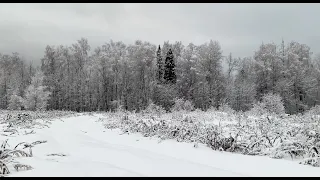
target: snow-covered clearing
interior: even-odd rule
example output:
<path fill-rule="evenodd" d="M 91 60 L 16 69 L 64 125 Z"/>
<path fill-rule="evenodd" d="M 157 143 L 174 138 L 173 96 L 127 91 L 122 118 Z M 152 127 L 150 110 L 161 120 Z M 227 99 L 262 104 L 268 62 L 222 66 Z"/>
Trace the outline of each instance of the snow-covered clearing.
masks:
<path fill-rule="evenodd" d="M 75 117 L 71 117 L 53 121 L 49 128 L 35 129 L 36 134 L 21 135 L 14 137 L 0 136 L 2 141 L 9 138 L 8 143 L 13 146 L 22 141 L 30 143 L 39 140 L 47 140 L 47 143 L 39 144 L 33 147 L 33 157 L 25 157 L 15 158 L 21 163 L 31 165 L 34 169 L 26 171 L 17 171 L 9 165 L 10 172 L 9 176 L 100 176 L 320 176 L 320 172 L 318 168 L 310 166 L 301 165 L 294 161 L 278 159 L 272 159 L 268 157 L 243 155 L 226 152 L 214 151 L 209 148 L 202 145 L 195 149 L 191 143 L 181 143 L 171 140 L 165 140 L 159 143 L 157 138 L 151 137 L 142 137 L 140 134 L 120 135 L 121 131 L 105 129 L 100 122 L 97 121 L 101 115 L 96 114 L 92 116 L 86 115 Z M 59 154 L 65 156 L 56 156 L 51 154 Z"/>

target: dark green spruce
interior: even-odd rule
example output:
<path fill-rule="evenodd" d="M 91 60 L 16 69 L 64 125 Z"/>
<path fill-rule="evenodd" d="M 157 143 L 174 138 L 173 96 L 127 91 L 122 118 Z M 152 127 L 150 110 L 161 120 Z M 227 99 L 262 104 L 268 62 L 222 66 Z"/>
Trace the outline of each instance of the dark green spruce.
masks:
<path fill-rule="evenodd" d="M 157 79 L 158 83 L 162 83 L 163 82 L 164 70 L 164 65 L 161 54 L 161 51 L 160 44 L 157 51 Z"/>
<path fill-rule="evenodd" d="M 176 79 L 175 68 L 174 56 L 171 49 L 169 49 L 166 56 L 165 63 L 165 68 L 164 79 L 166 83 L 176 84 L 174 83 L 176 83 Z"/>

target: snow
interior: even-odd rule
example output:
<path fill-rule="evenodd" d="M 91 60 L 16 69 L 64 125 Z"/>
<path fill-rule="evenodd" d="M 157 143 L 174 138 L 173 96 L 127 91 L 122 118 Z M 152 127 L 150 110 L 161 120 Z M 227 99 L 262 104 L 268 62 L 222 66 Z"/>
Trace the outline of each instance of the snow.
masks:
<path fill-rule="evenodd" d="M 33 166 L 32 170 L 17 172 L 9 165 L 12 177 L 44 176 L 67 177 L 75 176 L 79 177 L 108 176 L 301 176 L 320 176 L 319 169 L 311 166 L 301 165 L 294 161 L 258 156 L 249 156 L 218 151 L 214 151 L 202 145 L 195 149 L 191 143 L 179 143 L 172 140 L 166 140 L 159 143 L 157 138 L 145 138 L 138 134 L 120 135 L 120 131 L 105 129 L 98 120 L 100 115 L 96 114 L 92 116 L 87 115 L 65 118 L 53 121 L 49 128 L 39 129 L 35 129 L 36 134 L 22 135 L 14 137 L 10 137 L 8 143 L 12 146 L 20 142 L 33 142 L 39 140 L 47 140 L 47 143 L 36 145 L 33 149 L 33 153 L 34 157 L 25 157 L 15 159 L 22 163 Z M 66 156 L 47 156 L 47 154 L 63 154 Z M 4 140 L 8 137 L 0 136 L 0 140 Z"/>

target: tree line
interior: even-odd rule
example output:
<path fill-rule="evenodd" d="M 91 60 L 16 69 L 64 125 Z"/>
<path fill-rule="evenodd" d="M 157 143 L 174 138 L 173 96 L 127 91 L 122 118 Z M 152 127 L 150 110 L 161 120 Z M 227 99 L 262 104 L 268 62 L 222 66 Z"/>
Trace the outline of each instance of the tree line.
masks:
<path fill-rule="evenodd" d="M 278 95 L 282 98 L 285 110 L 289 114 L 300 113 L 320 103 L 320 56 L 313 58 L 309 46 L 293 41 L 286 44 L 282 41 L 279 45 L 273 43 L 261 44 L 251 57 L 235 58 L 231 53 L 225 57 L 219 42 L 211 40 L 207 43 L 196 45 L 192 43 L 185 46 L 180 42 L 171 43 L 167 41 L 160 45 L 156 45 L 138 40 L 131 44 L 127 45 L 122 42 L 110 41 L 92 50 L 87 39 L 83 38 L 70 46 L 46 46 L 40 67 L 35 67 L 31 64 L 27 64 L 16 52 L 11 55 L 0 54 L 0 109 L 13 109 L 17 108 L 57 110 L 88 111 L 112 111 L 119 107 L 131 111 L 142 111 L 151 103 L 158 105 L 169 111 L 177 98 L 191 102 L 195 108 L 206 110 L 210 108 L 218 108 L 224 105 L 228 105 L 236 111 L 247 111 L 260 101 L 264 95 L 272 93 Z"/>

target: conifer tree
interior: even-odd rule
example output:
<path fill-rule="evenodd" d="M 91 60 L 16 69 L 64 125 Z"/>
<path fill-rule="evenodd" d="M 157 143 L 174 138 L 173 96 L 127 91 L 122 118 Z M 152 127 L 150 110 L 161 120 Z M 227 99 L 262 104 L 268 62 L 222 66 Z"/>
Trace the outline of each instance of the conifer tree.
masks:
<path fill-rule="evenodd" d="M 164 66 L 161 55 L 161 50 L 160 45 L 159 45 L 157 53 L 157 77 L 158 83 L 162 83 L 163 81 L 164 70 Z"/>
<path fill-rule="evenodd" d="M 170 83 L 175 84 L 176 82 L 175 65 L 174 61 L 174 57 L 171 49 L 169 49 L 169 52 L 168 50 L 165 62 L 165 69 L 164 78 L 166 82 L 166 83 Z"/>

